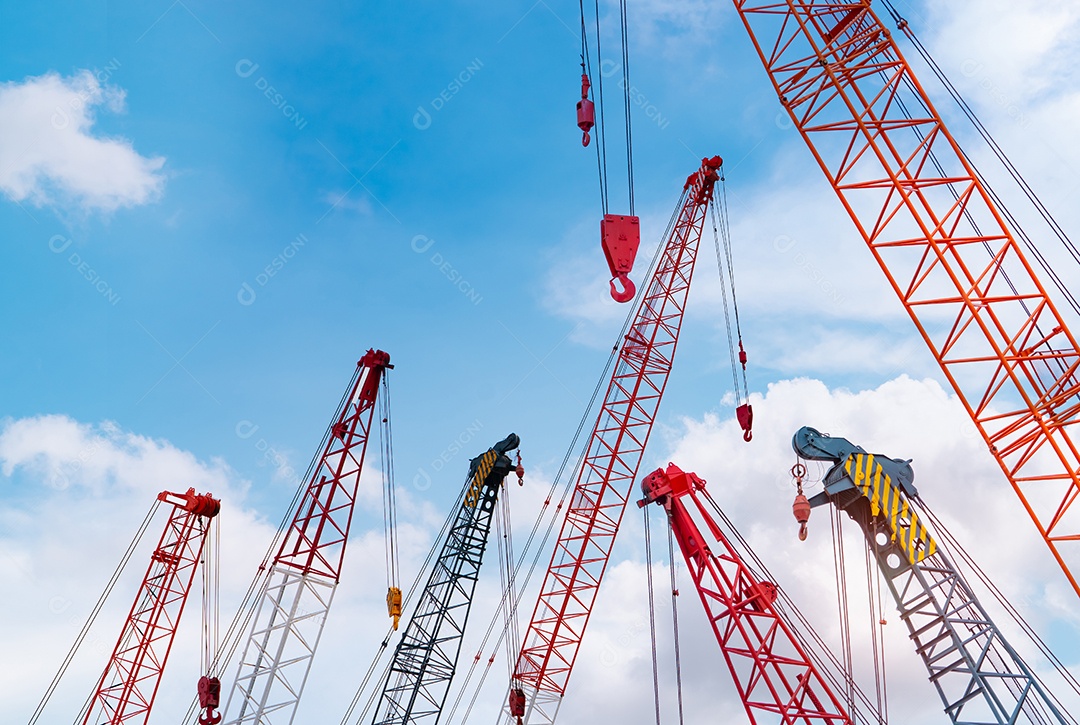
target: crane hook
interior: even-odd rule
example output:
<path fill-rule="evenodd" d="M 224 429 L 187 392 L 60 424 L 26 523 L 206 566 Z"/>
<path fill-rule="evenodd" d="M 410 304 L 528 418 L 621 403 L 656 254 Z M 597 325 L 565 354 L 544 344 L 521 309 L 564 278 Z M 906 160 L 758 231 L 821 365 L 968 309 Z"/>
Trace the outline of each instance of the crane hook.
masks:
<path fill-rule="evenodd" d="M 204 711 L 199 717 L 198 722 L 202 725 L 216 725 L 222 721 L 222 714 L 215 711 L 220 701 L 220 681 L 217 677 L 202 676 L 198 683 L 198 695 L 200 706 Z"/>
<path fill-rule="evenodd" d="M 610 293 L 612 298 L 617 302 L 624 303 L 633 299 L 636 293 L 636 287 L 626 273 L 621 273 L 610 279 Z M 623 288 L 621 292 L 616 284 L 617 281 L 621 283 Z"/>

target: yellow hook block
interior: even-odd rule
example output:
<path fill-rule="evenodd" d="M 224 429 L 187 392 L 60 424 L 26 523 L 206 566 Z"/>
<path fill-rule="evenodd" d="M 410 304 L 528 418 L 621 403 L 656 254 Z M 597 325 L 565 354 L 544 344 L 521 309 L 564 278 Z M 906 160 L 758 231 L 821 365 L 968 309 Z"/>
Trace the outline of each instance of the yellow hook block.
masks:
<path fill-rule="evenodd" d="M 402 593 L 399 587 L 389 587 L 386 598 L 388 613 L 393 619 L 393 625 L 394 631 L 398 629 L 399 622 L 402 612 Z"/>

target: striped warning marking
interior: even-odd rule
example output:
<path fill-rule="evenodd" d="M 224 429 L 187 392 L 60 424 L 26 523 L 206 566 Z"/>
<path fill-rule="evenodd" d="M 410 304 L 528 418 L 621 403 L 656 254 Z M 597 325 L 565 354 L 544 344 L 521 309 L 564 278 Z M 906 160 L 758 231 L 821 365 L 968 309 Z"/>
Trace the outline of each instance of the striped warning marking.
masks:
<path fill-rule="evenodd" d="M 475 508 L 480 496 L 484 482 L 492 470 L 497 459 L 498 454 L 493 450 L 490 449 L 482 455 L 477 470 L 470 487 L 465 496 L 464 502 L 467 507 Z"/>
<path fill-rule="evenodd" d="M 936 553 L 937 545 L 904 496 L 872 454 L 858 453 L 850 455 L 845 464 L 844 469 L 865 497 L 870 499 L 872 514 L 885 516 L 892 533 L 892 540 L 897 541 L 911 564 L 915 564 Z"/>

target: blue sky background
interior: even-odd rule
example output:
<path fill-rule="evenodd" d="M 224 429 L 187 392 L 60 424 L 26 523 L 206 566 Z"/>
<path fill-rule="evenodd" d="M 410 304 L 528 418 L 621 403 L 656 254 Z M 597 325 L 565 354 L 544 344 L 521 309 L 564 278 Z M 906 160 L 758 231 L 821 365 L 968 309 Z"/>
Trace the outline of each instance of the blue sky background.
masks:
<path fill-rule="evenodd" d="M 8 137 L 0 152 L 0 350 L 0 412 L 8 428 L 41 415 L 65 416 L 87 427 L 111 421 L 122 431 L 188 453 L 238 495 L 250 521 L 278 521 L 296 485 L 286 472 L 305 469 L 359 356 L 370 346 L 391 353 L 397 480 L 408 485 L 455 441 L 467 443 L 430 490 L 414 489 L 418 509 L 448 510 L 467 460 L 513 430 L 520 435 L 525 463 L 540 481 L 555 473 L 627 309 L 607 299 L 595 155 L 581 147 L 573 113 L 580 81 L 577 5 L 568 2 L 314 3 L 305 6 L 165 1 L 0 4 L 0 94 L 51 73 L 68 80 L 88 70 L 124 102 L 91 104 L 87 136 L 125 140 L 143 159 L 162 159 L 143 198 L 106 209 L 45 175 L 35 195 L 19 197 L 5 184 L 4 163 L 52 137 Z M 805 376 L 834 391 L 874 391 L 905 374 L 933 392 L 938 372 L 795 132 L 789 128 L 743 28 L 728 3 L 650 1 L 631 5 L 631 81 L 640 94 L 633 121 L 637 211 L 642 216 L 643 246 L 634 277 L 640 279 L 685 180 L 706 154 L 725 157 L 740 305 L 753 393 Z M 1066 2 L 1035 9 L 936 2 L 897 3 L 1064 223 L 1075 230 L 1078 149 L 1061 120 L 1080 109 L 1073 55 L 1080 10 Z M 697 424 L 737 441 L 711 239 L 703 240 L 691 306 L 654 445 L 641 469 L 650 470 L 690 444 Z M 8 508 L 8 553 L 20 560 L 64 492 L 48 487 L 48 475 L 8 451 L 0 504 Z M 1076 601 L 1060 604 L 1060 582 L 1034 579 L 1024 585 L 1054 601 L 1044 621 L 1077 655 Z M 607 79 L 612 212 L 626 209 L 615 76 Z M 782 474 L 792 462 L 779 427 L 752 454 Z M 1031 536 L 1032 528 L 1004 481 L 996 480 L 992 507 Z M 137 489 L 103 487 L 86 496 L 93 511 L 108 511 L 110 496 Z M 158 469 L 140 493 L 191 485 Z M 891 429 L 900 440 L 927 421 L 906 410 Z M 862 442 L 850 419 L 822 409 L 837 434 Z M 121 551 L 101 551 L 100 576 L 87 578 L 94 596 Z M 612 6 L 603 4 L 605 56 L 616 50 Z M 886 428 L 878 448 L 899 458 L 917 455 L 893 443 Z M 118 516 L 109 523 L 124 541 L 138 522 Z M 760 405 L 759 426 L 789 425 Z M 715 464 L 724 477 L 743 474 L 729 459 Z M 790 494 L 782 490 L 774 506 L 786 518 Z M 39 668 L 50 673 L 58 655 L 51 649 Z M 719 443 L 695 449 L 710 460 Z M 746 504 L 748 529 L 760 504 Z M 623 554 L 641 559 L 636 541 Z"/>

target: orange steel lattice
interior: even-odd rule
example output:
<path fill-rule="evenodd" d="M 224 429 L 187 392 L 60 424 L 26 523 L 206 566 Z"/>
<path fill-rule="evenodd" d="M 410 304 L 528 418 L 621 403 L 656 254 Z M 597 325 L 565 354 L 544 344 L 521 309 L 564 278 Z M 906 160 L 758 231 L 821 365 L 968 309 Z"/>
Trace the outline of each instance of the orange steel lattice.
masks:
<path fill-rule="evenodd" d="M 1074 439 L 1080 411 L 1080 353 L 1077 343 L 975 171 L 947 129 L 886 28 L 870 9 L 870 2 L 746 2 L 734 2 L 781 100 L 853 221 L 1078 595 L 1080 587 L 1069 565 L 1080 566 L 1080 509 L 1074 505 L 1080 492 L 1080 455 Z"/>
<path fill-rule="evenodd" d="M 659 262 L 619 352 L 619 357 L 593 432 L 515 670 L 515 683 L 530 691 L 530 705 L 526 717 L 536 722 L 546 717 L 551 722 L 566 687 L 640 462 L 670 373 L 708 204 L 718 177 L 720 157 L 702 160 L 701 168 L 687 179 L 679 212 Z M 549 712 L 537 700 L 538 691 L 550 695 Z"/>

